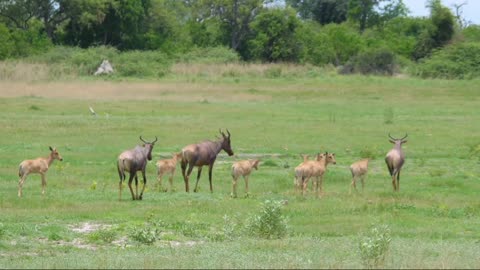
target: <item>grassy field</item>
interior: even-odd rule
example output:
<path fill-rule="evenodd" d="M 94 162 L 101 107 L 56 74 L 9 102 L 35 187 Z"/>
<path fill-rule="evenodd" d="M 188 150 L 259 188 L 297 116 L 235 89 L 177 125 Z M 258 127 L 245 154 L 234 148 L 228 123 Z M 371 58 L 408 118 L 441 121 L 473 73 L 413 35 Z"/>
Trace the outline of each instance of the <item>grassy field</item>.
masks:
<path fill-rule="evenodd" d="M 362 268 L 368 266 L 362 258 L 359 245 L 367 240 L 370 228 L 389 227 L 391 242 L 385 250 L 385 260 L 373 265 L 382 268 L 480 268 L 480 206 L 479 189 L 480 125 L 478 81 L 450 81 L 351 76 L 280 76 L 271 78 L 251 77 L 246 74 L 226 76 L 204 76 L 200 74 L 181 74 L 153 82 L 76 80 L 72 82 L 0 82 L 0 147 L 2 155 L 0 163 L 0 268 Z M 161 192 L 156 181 L 154 161 L 167 157 L 187 144 L 215 138 L 219 128 L 229 128 L 235 157 L 220 153 L 214 168 L 213 195 L 208 190 L 208 173 L 204 169 L 198 193 L 185 193 L 179 165 L 174 180 L 175 192 Z M 127 189 L 122 201 L 118 201 L 118 176 L 115 163 L 119 153 L 140 143 L 139 135 L 148 140 L 158 137 L 147 171 L 148 185 L 143 201 L 131 201 Z M 304 198 L 294 194 L 293 170 L 301 161 L 300 153 L 314 155 L 322 151 L 336 152 L 337 164 L 329 166 L 324 181 L 325 195 L 318 200 L 311 192 Z M 280 239 L 264 239 L 247 233 L 252 217 L 261 213 L 265 200 L 283 201 L 282 214 L 287 222 L 287 235 Z M 48 155 L 48 146 L 55 146 L 63 157 L 63 162 L 55 161 L 48 172 L 46 195 L 42 198 L 40 175 L 30 175 L 26 182 L 22 198 L 17 198 L 18 166 L 22 160 Z M 408 143 L 403 146 L 407 159 L 403 169 L 400 192 L 394 193 L 383 157 L 392 146 L 388 141 L 388 132 L 399 138 L 408 132 Z M 231 181 L 230 168 L 233 161 L 253 157 L 261 158 L 260 168 L 250 176 L 250 197 L 244 197 L 244 181 L 239 182 L 239 199 L 230 198 Z M 349 194 L 350 180 L 349 164 L 365 156 L 372 157 L 365 190 Z M 90 114 L 89 105 L 97 111 L 97 117 Z"/>

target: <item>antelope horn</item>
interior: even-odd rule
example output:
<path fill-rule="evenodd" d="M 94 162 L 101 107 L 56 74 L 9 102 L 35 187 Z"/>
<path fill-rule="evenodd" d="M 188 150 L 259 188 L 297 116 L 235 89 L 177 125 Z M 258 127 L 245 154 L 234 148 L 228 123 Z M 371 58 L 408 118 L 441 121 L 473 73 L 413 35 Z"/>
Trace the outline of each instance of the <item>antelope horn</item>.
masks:
<path fill-rule="evenodd" d="M 156 137 L 155 135 L 155 140 L 151 143 L 153 144 L 157 141 L 158 141 L 157 135 Z"/>
<path fill-rule="evenodd" d="M 408 137 L 408 136 L 407 132 L 406 135 L 402 138 L 399 140 L 403 140 Z"/>
<path fill-rule="evenodd" d="M 389 132 L 388 136 L 393 140 L 398 140 L 394 138 L 393 138 L 390 134 Z"/>
<path fill-rule="evenodd" d="M 231 135 L 228 129 L 226 129 L 229 139 Z"/>
<path fill-rule="evenodd" d="M 140 140 L 144 142 L 145 143 L 149 143 L 147 142 L 143 139 L 141 135 L 140 136 Z"/>
<path fill-rule="evenodd" d="M 224 137 L 226 137 L 226 136 L 221 130 L 220 128 L 219 130 L 220 134 Z"/>

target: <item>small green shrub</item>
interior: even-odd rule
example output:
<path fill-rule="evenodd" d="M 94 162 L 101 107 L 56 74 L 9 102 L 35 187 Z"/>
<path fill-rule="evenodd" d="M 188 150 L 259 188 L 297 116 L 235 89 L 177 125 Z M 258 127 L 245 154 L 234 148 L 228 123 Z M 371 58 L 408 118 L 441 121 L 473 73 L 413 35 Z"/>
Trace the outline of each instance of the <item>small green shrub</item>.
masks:
<path fill-rule="evenodd" d="M 282 205 L 281 201 L 266 200 L 262 205 L 262 209 L 260 213 L 250 218 L 248 223 L 246 227 L 247 232 L 251 235 L 257 237 L 268 239 L 278 239 L 282 238 L 287 235 L 287 222 L 281 211 Z"/>
<path fill-rule="evenodd" d="M 2 239 L 6 234 L 6 229 L 4 225 L 2 224 L 4 223 L 0 223 L 0 239 Z"/>
<path fill-rule="evenodd" d="M 132 239 L 140 243 L 149 245 L 153 244 L 156 240 L 160 239 L 160 235 L 162 226 L 162 222 L 156 222 L 149 218 L 149 221 L 140 226 L 134 226 L 131 228 L 128 236 Z"/>
<path fill-rule="evenodd" d="M 378 225 L 372 227 L 369 232 L 362 236 L 359 242 L 359 248 L 360 256 L 365 267 L 369 268 L 373 268 L 380 267 L 384 264 L 385 258 L 389 250 L 391 241 L 391 236 L 390 229 L 388 225 Z"/>
<path fill-rule="evenodd" d="M 88 236 L 88 240 L 91 242 L 99 242 L 110 243 L 114 241 L 117 235 L 115 231 L 110 229 L 100 229 L 89 234 Z"/>

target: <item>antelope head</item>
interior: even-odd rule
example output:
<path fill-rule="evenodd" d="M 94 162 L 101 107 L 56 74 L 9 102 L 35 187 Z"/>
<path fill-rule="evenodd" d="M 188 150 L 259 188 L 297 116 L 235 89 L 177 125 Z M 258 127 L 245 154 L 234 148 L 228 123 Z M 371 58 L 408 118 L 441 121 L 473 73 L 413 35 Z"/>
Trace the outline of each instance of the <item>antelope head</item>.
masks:
<path fill-rule="evenodd" d="M 148 160 L 152 160 L 151 152 L 152 152 L 153 147 L 155 143 L 158 139 L 156 136 L 155 139 L 153 142 L 148 142 L 143 139 L 141 135 L 140 137 L 140 139 L 143 143 L 144 141 L 144 147 L 147 148 L 148 153 L 147 154 L 147 158 Z"/>
<path fill-rule="evenodd" d="M 53 147 L 49 146 L 50 152 L 51 150 L 51 155 L 53 159 L 58 159 L 56 160 L 62 161 L 63 159 L 62 157 L 56 149 L 57 148 L 51 148 Z"/>
<path fill-rule="evenodd" d="M 223 138 L 221 148 L 230 156 L 234 155 L 234 153 L 232 149 L 231 148 L 231 138 L 230 140 L 231 135 L 227 128 L 227 131 L 226 129 L 228 136 L 219 129 L 219 131 Z"/>

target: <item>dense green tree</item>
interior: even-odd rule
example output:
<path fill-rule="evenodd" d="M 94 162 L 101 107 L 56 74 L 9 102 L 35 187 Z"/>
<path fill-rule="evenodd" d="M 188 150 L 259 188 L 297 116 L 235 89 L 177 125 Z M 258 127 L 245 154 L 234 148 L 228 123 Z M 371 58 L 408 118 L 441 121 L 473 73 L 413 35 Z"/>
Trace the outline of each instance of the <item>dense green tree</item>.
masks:
<path fill-rule="evenodd" d="M 241 51 L 243 46 L 250 31 L 250 24 L 263 8 L 264 0 L 191 0 L 191 5 L 193 8 L 194 15 L 193 20 L 202 23 L 210 23 L 210 25 L 219 25 L 219 38 L 224 45 L 228 45 L 233 49 L 237 51 Z"/>
<path fill-rule="evenodd" d="M 0 23 L 0 60 L 2 60 L 8 57 L 12 54 L 14 47 L 14 43 L 11 36 L 9 29 L 2 23 Z"/>
<path fill-rule="evenodd" d="M 286 0 L 286 3 L 297 9 L 299 16 L 304 19 L 312 19 L 318 22 L 323 25 L 331 23 L 341 23 L 347 20 L 348 4 L 349 0 Z"/>
<path fill-rule="evenodd" d="M 447 44 L 452 38 L 454 34 L 455 30 L 455 19 L 451 11 L 446 7 L 441 4 L 440 0 L 430 0 L 429 5 L 431 13 L 431 18 L 432 22 L 435 27 L 435 31 L 433 33 L 432 38 L 434 41 L 434 47 L 441 47 Z"/>
<path fill-rule="evenodd" d="M 407 10 L 402 0 L 349 0 L 348 13 L 349 19 L 357 23 L 358 23 L 360 32 L 362 32 L 369 27 L 378 26 L 382 27 L 385 22 L 399 16 L 404 16 L 407 14 Z"/>
<path fill-rule="evenodd" d="M 300 23 L 296 16 L 295 11 L 289 8 L 284 9 L 276 8 L 269 8 L 258 15 L 251 24 L 252 33 L 252 37 L 248 42 L 249 51 L 252 58 L 270 62 L 283 61 L 296 61 L 299 57 L 299 45 L 295 37 L 296 29 Z"/>

